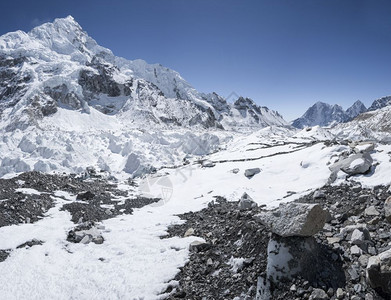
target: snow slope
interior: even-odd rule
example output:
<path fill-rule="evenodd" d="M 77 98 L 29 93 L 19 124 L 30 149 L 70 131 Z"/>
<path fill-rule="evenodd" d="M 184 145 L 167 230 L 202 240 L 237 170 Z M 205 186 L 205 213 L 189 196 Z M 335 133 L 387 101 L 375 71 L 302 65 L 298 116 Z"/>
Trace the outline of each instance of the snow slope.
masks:
<path fill-rule="evenodd" d="M 226 158 L 227 162 L 217 162 L 214 168 L 204 168 L 197 164 L 192 164 L 173 169 L 163 169 L 139 181 L 139 193 L 149 196 L 160 195 L 169 187 L 171 192 L 166 195 L 161 202 L 136 210 L 133 215 L 124 215 L 102 222 L 105 242 L 101 245 L 90 244 L 86 245 L 69 243 L 65 241 L 67 231 L 73 226 L 68 213 L 58 209 L 61 205 L 75 200 L 75 196 L 69 195 L 64 199 L 56 198 L 57 205 L 48 212 L 46 217 L 34 224 L 25 224 L 0 228 L 0 249 L 13 249 L 24 241 L 36 238 L 44 241 L 44 245 L 27 248 L 15 249 L 0 266 L 1 289 L 3 298 L 58 299 L 76 298 L 81 299 L 158 299 L 172 280 L 180 267 L 184 265 L 188 256 L 188 246 L 197 237 L 160 239 L 169 225 L 180 222 L 177 214 L 201 209 L 217 195 L 226 197 L 230 200 L 238 200 L 244 191 L 258 203 L 273 207 L 284 201 L 290 201 L 323 185 L 328 179 L 330 172 L 327 165 L 333 155 L 341 151 L 340 146 L 325 147 L 322 143 L 313 144 L 310 138 L 304 147 L 293 149 L 288 145 L 282 145 L 285 139 L 267 139 L 260 133 L 233 141 L 233 145 L 247 145 L 247 149 L 254 144 L 265 143 L 272 146 L 254 154 L 254 160 L 235 161 L 235 157 L 241 157 L 241 146 L 235 150 L 227 149 L 209 156 L 208 160 L 217 161 Z M 263 171 L 250 179 L 244 176 L 244 169 L 258 167 Z M 238 173 L 231 172 L 236 168 L 240 169 Z M 55 195 L 65 195 L 58 191 Z M 293 150 L 284 154 L 285 150 Z"/>

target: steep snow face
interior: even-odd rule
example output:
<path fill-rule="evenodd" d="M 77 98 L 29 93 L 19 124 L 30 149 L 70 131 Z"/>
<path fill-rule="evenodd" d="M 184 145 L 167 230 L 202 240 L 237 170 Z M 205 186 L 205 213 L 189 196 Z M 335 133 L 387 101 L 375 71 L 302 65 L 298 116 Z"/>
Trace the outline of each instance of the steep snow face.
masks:
<path fill-rule="evenodd" d="M 292 122 L 292 126 L 299 128 L 310 127 L 318 125 L 323 126 L 329 126 L 338 123 L 346 122 L 351 119 L 356 117 L 361 113 L 366 111 L 366 107 L 364 105 L 361 101 L 356 101 L 354 104 L 345 111 L 344 111 L 342 107 L 338 105 L 332 105 L 325 103 L 321 102 L 317 102 L 307 110 L 303 116 L 297 119 Z"/>
<path fill-rule="evenodd" d="M 52 23 L 47 23 L 35 28 L 28 33 L 20 31 L 0 36 L 0 115 L 7 120 L 7 130 L 11 131 L 17 128 L 23 129 L 31 125 L 38 125 L 40 119 L 55 113 L 60 107 L 89 113 L 92 107 L 105 114 L 120 115 L 134 125 L 144 126 L 147 124 L 168 127 L 175 126 L 200 127 L 207 128 L 214 127 L 221 128 L 222 113 L 230 125 L 236 125 L 235 108 L 230 106 L 224 99 L 216 94 L 200 94 L 176 72 L 158 64 L 148 64 L 142 60 L 130 61 L 113 55 L 110 50 L 100 46 L 87 34 L 71 16 L 63 19 L 57 19 Z M 252 120 L 246 123 L 257 124 L 260 128 L 271 123 L 275 125 L 282 124 L 280 115 L 266 112 L 263 117 L 267 122 Z M 242 120 L 238 120 L 242 127 Z"/>
<path fill-rule="evenodd" d="M 383 107 L 390 106 L 391 104 L 391 96 L 387 96 L 380 98 L 374 101 L 370 107 L 369 106 L 368 111 L 372 111 L 383 108 Z"/>
<path fill-rule="evenodd" d="M 30 33 L 16 32 L 0 37 L 0 99 L 1 103 L 0 111 L 7 122 L 7 130 L 11 131 L 17 128 L 23 129 L 31 125 L 35 125 L 44 117 L 55 113 L 59 107 L 90 113 L 91 106 L 106 114 L 125 114 L 129 123 L 145 124 L 214 127 L 222 127 L 216 120 L 212 110 L 206 102 L 191 100 L 189 95 L 194 91 L 193 99 L 197 93 L 175 72 L 167 69 L 167 80 L 159 83 L 167 90 L 165 84 L 178 77 L 178 98 L 169 98 L 153 82 L 148 73 L 152 67 L 156 70 L 156 66 L 150 66 L 139 61 L 131 62 L 117 58 L 107 49 L 101 47 L 81 29 L 80 25 L 71 16 L 64 19 L 57 19 L 52 23 L 47 23 L 35 28 Z M 155 81 L 165 77 L 162 71 L 154 71 L 159 75 Z M 143 70 L 146 79 L 133 75 L 143 73 L 139 70 Z M 136 72 L 132 71 L 129 67 L 134 67 Z"/>

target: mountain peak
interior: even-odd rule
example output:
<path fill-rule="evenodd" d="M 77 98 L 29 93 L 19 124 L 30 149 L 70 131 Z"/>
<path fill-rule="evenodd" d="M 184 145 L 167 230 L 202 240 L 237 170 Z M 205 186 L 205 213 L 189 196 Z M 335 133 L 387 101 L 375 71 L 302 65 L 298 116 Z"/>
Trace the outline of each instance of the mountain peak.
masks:
<path fill-rule="evenodd" d="M 327 126 L 331 125 L 335 123 L 339 123 L 348 121 L 360 114 L 366 111 L 366 108 L 362 102 L 358 100 L 349 108 L 345 111 L 340 105 L 336 104 L 332 105 L 322 102 L 318 101 L 313 105 L 305 112 L 303 116 L 297 119 L 292 122 L 292 126 L 299 128 L 303 128 L 309 126 L 313 126 L 318 125 L 323 126 Z"/>

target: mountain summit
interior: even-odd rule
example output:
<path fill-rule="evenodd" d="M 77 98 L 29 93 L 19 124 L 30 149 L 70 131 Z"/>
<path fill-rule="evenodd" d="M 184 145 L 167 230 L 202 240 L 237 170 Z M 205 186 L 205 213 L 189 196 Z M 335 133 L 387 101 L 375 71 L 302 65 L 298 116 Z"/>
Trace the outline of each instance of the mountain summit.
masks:
<path fill-rule="evenodd" d="M 332 105 L 319 101 L 312 106 L 305 112 L 303 116 L 297 119 L 292 122 L 292 126 L 299 128 L 309 127 L 318 125 L 323 126 L 327 126 L 331 125 L 335 123 L 339 123 L 346 122 L 354 118 L 361 113 L 366 112 L 366 107 L 362 102 L 358 100 L 349 108 L 345 111 L 342 107 L 336 104 Z"/>
<path fill-rule="evenodd" d="M 76 110 L 89 114 L 93 109 L 107 115 L 114 115 L 136 126 L 197 126 L 205 128 L 213 127 L 231 129 L 244 126 L 259 127 L 270 125 L 287 125 L 281 115 L 271 110 L 259 107 L 253 101 L 245 114 L 242 107 L 229 104 L 221 97 L 216 94 L 202 94 L 195 89 L 176 72 L 159 64 L 149 64 L 140 59 L 131 61 L 114 55 L 110 50 L 99 45 L 90 37 L 72 17 L 59 19 L 55 19 L 53 23 L 44 23 L 27 33 L 20 31 L 9 33 L 0 37 L 0 116 L 8 131 L 17 128 L 26 128 L 31 125 L 38 125 L 44 117 L 55 114 L 61 109 Z"/>

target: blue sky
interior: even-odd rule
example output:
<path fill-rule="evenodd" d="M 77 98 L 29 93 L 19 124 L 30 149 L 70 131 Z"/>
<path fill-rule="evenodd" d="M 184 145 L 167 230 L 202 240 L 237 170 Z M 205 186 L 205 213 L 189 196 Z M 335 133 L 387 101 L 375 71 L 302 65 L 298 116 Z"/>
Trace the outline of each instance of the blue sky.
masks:
<path fill-rule="evenodd" d="M 71 1 L 4 1 L 0 2 L 0 34 L 20 29 L 28 31 L 35 26 L 58 17 L 72 15 L 89 34 L 100 44 L 112 50 L 116 55 L 131 59 L 141 58 L 150 63 L 160 63 L 177 71 L 199 91 L 208 92 L 214 91 L 225 97 L 233 92 L 254 99 L 257 103 L 279 111 L 288 121 L 299 116 L 311 105 L 317 101 L 323 101 L 332 104 L 337 103 L 346 108 L 360 98 L 367 106 L 376 98 L 391 94 L 391 1 L 386 0 L 199 0 L 91 1 L 87 0 Z"/>

